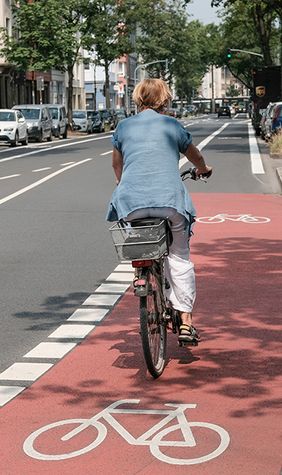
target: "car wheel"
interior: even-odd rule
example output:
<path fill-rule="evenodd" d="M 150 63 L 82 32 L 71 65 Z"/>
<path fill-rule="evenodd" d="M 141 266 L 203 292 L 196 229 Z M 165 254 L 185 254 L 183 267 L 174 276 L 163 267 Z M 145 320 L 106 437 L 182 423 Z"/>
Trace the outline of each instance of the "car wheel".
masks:
<path fill-rule="evenodd" d="M 11 141 L 11 147 L 16 147 L 19 143 L 19 136 L 18 131 L 16 131 L 15 136 L 15 137 L 14 141 Z"/>
<path fill-rule="evenodd" d="M 61 133 L 60 127 L 59 126 L 57 132 L 56 137 L 60 139 Z"/>
<path fill-rule="evenodd" d="M 24 140 L 22 141 L 21 142 L 22 145 L 28 145 L 28 134 L 26 134 L 26 136 Z"/>
<path fill-rule="evenodd" d="M 65 131 L 62 136 L 64 138 L 62 139 L 67 139 L 67 128 L 66 126 Z"/>
<path fill-rule="evenodd" d="M 48 142 L 51 142 L 52 140 L 52 132 L 50 132 L 50 135 L 47 139 Z"/>
<path fill-rule="evenodd" d="M 39 135 L 37 141 L 41 143 L 43 140 L 43 132 L 44 131 L 40 130 Z"/>

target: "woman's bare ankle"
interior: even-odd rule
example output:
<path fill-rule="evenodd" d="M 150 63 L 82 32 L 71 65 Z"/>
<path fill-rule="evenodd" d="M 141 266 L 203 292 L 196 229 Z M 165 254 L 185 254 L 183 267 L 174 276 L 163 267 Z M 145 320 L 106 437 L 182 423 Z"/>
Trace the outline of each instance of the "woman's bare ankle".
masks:
<path fill-rule="evenodd" d="M 182 323 L 183 324 L 191 326 L 192 324 L 192 313 L 184 312 L 180 312 L 180 316 Z"/>

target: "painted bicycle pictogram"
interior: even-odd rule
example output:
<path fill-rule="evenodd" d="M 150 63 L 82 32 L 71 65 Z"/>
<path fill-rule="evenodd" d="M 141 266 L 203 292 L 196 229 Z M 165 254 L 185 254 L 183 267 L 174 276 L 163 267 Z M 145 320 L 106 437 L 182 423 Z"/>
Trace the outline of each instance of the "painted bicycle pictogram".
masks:
<path fill-rule="evenodd" d="M 119 408 L 119 406 L 133 404 L 138 404 L 141 400 L 133 399 L 115 401 L 105 409 L 100 412 L 89 419 L 68 419 L 55 422 L 42 427 L 28 436 L 23 445 L 24 452 L 29 456 L 36 459 L 44 461 L 54 461 L 67 459 L 80 456 L 85 454 L 99 446 L 105 439 L 107 435 L 107 426 L 101 422 L 101 418 L 110 425 L 129 445 L 144 446 L 148 446 L 152 455 L 161 461 L 169 464 L 180 465 L 188 465 L 199 464 L 215 458 L 222 454 L 228 447 L 230 440 L 228 432 L 220 426 L 211 423 L 199 422 L 189 422 L 186 417 L 185 410 L 197 408 L 197 404 L 180 404 L 168 403 L 164 405 L 174 409 L 137 409 Z M 95 440 L 88 445 L 77 450 L 68 453 L 54 454 L 42 453 L 35 449 L 34 445 L 38 438 L 50 430 L 67 425 L 77 426 L 61 438 L 61 441 L 68 441 L 86 429 L 91 428 L 95 428 L 97 432 Z M 134 437 L 114 416 L 115 414 L 164 415 L 163 419 L 138 437 Z M 197 442 L 193 435 L 192 428 L 199 428 L 215 432 L 219 441 L 217 447 L 211 452 L 205 455 L 194 457 L 190 457 L 190 453 L 197 444 Z M 171 457 L 161 450 L 166 447 L 181 447 L 186 449 L 190 458 L 181 458 Z M 174 440 L 167 440 L 167 435 L 176 432 L 181 432 L 183 440 L 179 440 L 179 436 Z M 177 423 L 167 426 L 176 418 Z"/>
<path fill-rule="evenodd" d="M 224 214 L 226 213 L 221 213 L 211 217 L 200 217 L 196 219 L 197 222 L 207 224 L 213 224 L 222 223 L 226 221 L 243 222 L 243 223 L 254 224 L 260 224 L 267 223 L 271 221 L 269 217 L 263 217 L 253 216 L 250 214 L 234 215 Z"/>

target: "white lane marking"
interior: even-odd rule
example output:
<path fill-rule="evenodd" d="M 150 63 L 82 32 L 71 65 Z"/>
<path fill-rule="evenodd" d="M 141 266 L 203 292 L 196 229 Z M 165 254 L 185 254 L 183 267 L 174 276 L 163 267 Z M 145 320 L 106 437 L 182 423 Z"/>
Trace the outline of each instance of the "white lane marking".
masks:
<path fill-rule="evenodd" d="M 70 162 L 68 162 L 60 164 L 60 166 L 65 166 L 70 165 L 76 162 L 72 161 Z"/>
<path fill-rule="evenodd" d="M 199 123 L 199 121 L 197 121 L 189 123 L 184 126 L 186 129 L 186 127 L 194 125 Z"/>
<path fill-rule="evenodd" d="M 15 363 L 0 374 L 0 380 L 6 380 L 27 381 L 34 381 L 42 375 L 54 365 L 50 363 Z"/>
<path fill-rule="evenodd" d="M 120 264 L 116 267 L 114 271 L 117 272 L 130 272 L 134 273 L 134 270 L 131 263 L 129 264 Z"/>
<path fill-rule="evenodd" d="M 76 343 L 68 342 L 44 342 L 39 344 L 25 355 L 24 354 L 24 358 L 57 358 L 55 359 L 61 358 L 64 356 L 76 346 Z"/>
<path fill-rule="evenodd" d="M 212 140 L 226 128 L 226 127 L 231 124 L 228 122 L 214 132 L 197 145 L 198 150 L 200 150 L 200 151 Z M 180 168 L 185 164 L 187 163 L 187 159 L 188 158 L 184 157 L 179 160 L 179 168 Z"/>
<path fill-rule="evenodd" d="M 0 177 L 0 180 L 3 180 L 12 178 L 20 176 L 20 174 L 16 174 L 8 176 Z"/>
<path fill-rule="evenodd" d="M 249 140 L 250 153 L 251 165 L 252 173 L 255 174 L 265 174 L 265 172 L 262 161 L 254 131 L 252 126 L 249 122 L 248 124 Z"/>
<path fill-rule="evenodd" d="M 33 173 L 38 172 L 49 170 L 52 168 L 50 167 L 47 167 L 43 168 L 32 170 Z"/>
<path fill-rule="evenodd" d="M 82 339 L 96 327 L 93 325 L 78 325 L 80 324 L 74 325 L 67 325 L 63 324 L 48 336 L 48 338 L 55 338 L 70 339 L 75 338 Z"/>
<path fill-rule="evenodd" d="M 95 291 L 95 293 L 117 293 L 121 294 L 125 292 L 130 285 L 130 283 L 126 284 L 120 284 L 108 283 L 104 283 L 106 284 L 101 284 Z"/>
<path fill-rule="evenodd" d="M 0 386 L 0 407 L 4 406 L 4 405 L 16 396 L 22 392 L 25 388 L 26 387 L 14 386 Z"/>
<path fill-rule="evenodd" d="M 106 281 L 121 282 L 131 282 L 132 280 L 133 273 L 128 273 L 116 272 L 111 273 L 106 279 Z"/>
<path fill-rule="evenodd" d="M 97 308 L 94 308 L 90 309 L 78 309 L 66 320 L 68 321 L 89 322 L 98 322 L 102 320 L 109 311 L 109 309 Z"/>
<path fill-rule="evenodd" d="M 107 139 L 112 137 L 112 135 L 108 135 L 108 136 L 99 137 L 88 139 L 81 139 L 80 141 L 74 142 L 70 142 L 68 143 L 55 146 L 52 146 L 51 149 L 54 150 L 65 147 L 67 147 L 80 144 L 82 142 L 84 143 L 94 141 Z M 50 148 L 46 147 L 43 149 L 37 149 L 37 150 L 18 155 L 16 155 L 2 159 L 0 159 L 0 163 L 24 157 L 31 155 L 42 153 L 45 151 L 50 151 Z"/>
<path fill-rule="evenodd" d="M 122 295 L 109 295 L 95 294 L 91 294 L 85 301 L 82 305 L 95 306 L 95 305 L 100 306 L 98 305 L 105 306 L 110 306 L 114 305 L 121 296 Z"/>
<path fill-rule="evenodd" d="M 24 188 L 19 190 L 16 192 L 1 199 L 0 200 L 0 205 L 32 189 L 51 179 L 60 174 L 74 167 L 85 163 L 91 160 L 92 160 L 92 158 L 88 158 L 88 159 L 83 160 L 72 165 L 70 165 L 51 174 L 43 178 Z"/>
<path fill-rule="evenodd" d="M 107 155 L 112 153 L 112 150 L 108 151 L 104 153 L 100 154 L 102 156 Z"/>

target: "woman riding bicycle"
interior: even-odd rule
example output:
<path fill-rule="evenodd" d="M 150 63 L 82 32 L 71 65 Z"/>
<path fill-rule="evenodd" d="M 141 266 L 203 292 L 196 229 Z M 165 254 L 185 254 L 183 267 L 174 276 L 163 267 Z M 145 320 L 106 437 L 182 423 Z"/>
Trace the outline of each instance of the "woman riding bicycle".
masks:
<path fill-rule="evenodd" d="M 167 290 L 167 297 L 174 309 L 179 311 L 182 323 L 180 327 L 179 342 L 199 341 L 199 336 L 192 322 L 192 312 L 196 294 L 194 266 L 189 257 L 189 241 L 192 223 L 195 219 L 195 211 L 191 199 L 180 177 L 179 168 L 180 153 L 184 154 L 197 169 L 197 175 L 205 174 L 209 177 L 212 172 L 212 168 L 206 165 L 204 159 L 199 151 L 192 143 L 192 137 L 176 119 L 163 115 L 164 111 L 172 97 L 169 89 L 166 83 L 160 79 L 145 79 L 136 86 L 133 93 L 133 99 L 139 110 L 138 114 L 120 122 L 112 137 L 113 149 L 113 157 L 112 162 L 118 186 L 113 193 L 107 216 L 107 221 L 116 221 L 122 219 L 126 221 L 150 217 L 163 218 L 168 218 L 171 224 L 173 239 L 166 262 L 166 275 L 170 284 Z"/>

